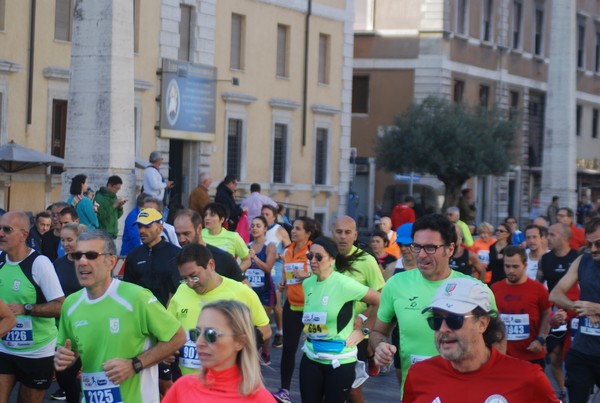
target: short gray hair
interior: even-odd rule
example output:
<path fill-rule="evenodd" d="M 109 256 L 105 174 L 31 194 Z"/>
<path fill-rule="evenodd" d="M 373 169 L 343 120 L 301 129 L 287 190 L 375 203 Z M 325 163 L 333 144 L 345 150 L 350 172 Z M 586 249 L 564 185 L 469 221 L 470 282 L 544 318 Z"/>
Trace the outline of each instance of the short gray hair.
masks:
<path fill-rule="evenodd" d="M 103 249 L 103 253 L 111 255 L 117 255 L 117 251 L 116 246 L 113 239 L 105 232 L 99 229 L 95 229 L 82 232 L 78 237 L 77 242 L 81 241 L 100 240 L 104 241 Z"/>
<path fill-rule="evenodd" d="M 460 216 L 460 212 L 459 208 L 455 206 L 450 206 L 452 207 L 448 207 L 446 211 L 449 213 L 454 213 L 458 215 L 459 218 Z"/>

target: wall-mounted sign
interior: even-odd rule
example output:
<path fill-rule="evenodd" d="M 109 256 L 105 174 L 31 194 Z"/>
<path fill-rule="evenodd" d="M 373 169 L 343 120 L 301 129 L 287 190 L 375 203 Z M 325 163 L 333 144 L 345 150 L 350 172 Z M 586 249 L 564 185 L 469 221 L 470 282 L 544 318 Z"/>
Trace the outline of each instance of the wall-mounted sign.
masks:
<path fill-rule="evenodd" d="M 190 62 L 163 59 L 162 68 L 161 109 L 161 124 L 160 137 L 196 141 L 214 141 L 215 135 L 216 93 L 217 73 L 216 67 L 211 66 L 188 63 Z"/>

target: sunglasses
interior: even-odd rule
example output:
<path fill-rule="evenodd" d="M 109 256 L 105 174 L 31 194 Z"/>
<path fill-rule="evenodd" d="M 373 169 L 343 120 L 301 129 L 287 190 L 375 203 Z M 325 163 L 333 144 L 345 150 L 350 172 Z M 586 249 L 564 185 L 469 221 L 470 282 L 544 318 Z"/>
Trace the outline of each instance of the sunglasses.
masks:
<path fill-rule="evenodd" d="M 456 315 L 454 316 L 444 316 L 446 317 L 438 316 L 433 316 L 427 317 L 427 321 L 429 326 L 432 330 L 437 331 L 441 328 L 442 322 L 446 322 L 447 327 L 453 330 L 458 330 L 462 328 L 465 318 L 471 317 L 475 317 L 477 315 Z"/>
<path fill-rule="evenodd" d="M 202 334 L 206 343 L 210 345 L 216 342 L 219 337 L 230 335 L 231 336 L 235 336 L 232 334 L 227 334 L 217 330 L 209 327 L 204 329 L 199 328 L 189 329 L 189 336 L 192 341 L 195 342 L 199 339 L 201 333 Z"/>
<path fill-rule="evenodd" d="M 195 284 L 199 282 L 200 280 L 200 278 L 195 276 L 191 277 L 183 278 L 178 282 L 181 284 L 189 284 L 187 283 Z"/>
<path fill-rule="evenodd" d="M 496 229 L 496 231 L 494 232 L 499 233 L 507 233 L 508 231 L 500 229 Z"/>
<path fill-rule="evenodd" d="M 108 253 L 101 253 L 93 251 L 83 252 L 76 251 L 78 252 L 73 252 L 69 254 L 71 258 L 77 261 L 81 260 L 82 257 L 85 256 L 87 260 L 95 260 L 100 256 L 104 255 L 106 256 L 110 256 L 114 254 Z"/>
<path fill-rule="evenodd" d="M 308 260 L 311 261 L 312 261 L 314 257 L 317 261 L 317 262 L 321 262 L 323 260 L 324 256 L 320 254 L 311 252 L 307 252 L 306 255 Z"/>
<path fill-rule="evenodd" d="M 11 234 L 15 229 L 13 227 L 7 226 L 0 226 L 0 230 L 1 230 L 6 234 Z"/>
<path fill-rule="evenodd" d="M 587 248 L 590 249 L 591 249 L 593 245 L 597 251 L 598 250 L 600 249 L 600 240 L 597 240 L 593 242 L 587 242 Z"/>

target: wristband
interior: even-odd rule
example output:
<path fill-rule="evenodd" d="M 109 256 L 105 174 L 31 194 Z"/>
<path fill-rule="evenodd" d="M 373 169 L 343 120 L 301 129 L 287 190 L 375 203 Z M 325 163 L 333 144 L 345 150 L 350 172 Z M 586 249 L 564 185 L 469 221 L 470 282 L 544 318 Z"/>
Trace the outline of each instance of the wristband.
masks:
<path fill-rule="evenodd" d="M 143 369 L 143 365 L 139 359 L 140 358 L 135 357 L 131 359 L 134 371 L 136 374 L 142 371 Z"/>
<path fill-rule="evenodd" d="M 539 342 L 543 345 L 547 344 L 546 343 L 546 342 L 545 338 L 544 338 L 540 336 L 536 337 L 535 340 Z"/>

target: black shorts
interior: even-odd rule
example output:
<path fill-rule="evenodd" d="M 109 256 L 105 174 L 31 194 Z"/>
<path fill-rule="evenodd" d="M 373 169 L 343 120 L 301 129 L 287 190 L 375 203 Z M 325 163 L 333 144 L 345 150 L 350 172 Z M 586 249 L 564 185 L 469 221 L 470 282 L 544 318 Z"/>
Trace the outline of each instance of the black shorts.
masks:
<path fill-rule="evenodd" d="M 172 379 L 172 374 L 171 367 L 172 369 L 172 364 L 167 364 L 163 362 L 159 362 L 158 366 L 159 372 L 159 379 L 162 380 L 171 381 Z"/>
<path fill-rule="evenodd" d="M 565 339 L 567 332 L 565 331 L 563 332 L 550 332 L 546 338 L 546 348 L 548 353 L 550 353 L 558 346 L 564 346 Z"/>
<path fill-rule="evenodd" d="M 0 374 L 7 374 L 14 375 L 17 381 L 32 389 L 42 390 L 46 390 L 51 386 L 54 370 L 54 356 L 39 358 L 26 358 L 14 355 L 4 353 L 0 353 Z"/>

